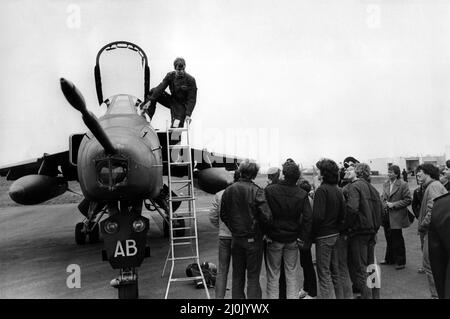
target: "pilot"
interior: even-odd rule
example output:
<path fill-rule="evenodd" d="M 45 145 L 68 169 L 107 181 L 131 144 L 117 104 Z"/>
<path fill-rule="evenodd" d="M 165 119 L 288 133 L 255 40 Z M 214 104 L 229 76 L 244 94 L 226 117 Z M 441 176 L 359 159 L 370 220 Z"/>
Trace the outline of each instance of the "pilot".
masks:
<path fill-rule="evenodd" d="M 146 110 L 151 120 L 155 112 L 157 102 L 171 110 L 172 127 L 183 127 L 185 122 L 190 123 L 193 110 L 196 104 L 197 88 L 195 78 L 185 72 L 186 62 L 182 57 L 177 57 L 174 62 L 174 71 L 168 73 L 159 85 L 151 89 L 146 97 L 148 101 L 141 107 Z M 168 94 L 165 90 L 168 86 L 171 94 Z"/>

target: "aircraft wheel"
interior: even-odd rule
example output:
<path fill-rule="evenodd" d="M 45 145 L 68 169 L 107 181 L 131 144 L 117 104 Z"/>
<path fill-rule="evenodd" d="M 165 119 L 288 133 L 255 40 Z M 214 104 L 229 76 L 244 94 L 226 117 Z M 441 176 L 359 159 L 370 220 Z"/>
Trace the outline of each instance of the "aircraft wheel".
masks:
<path fill-rule="evenodd" d="M 97 224 L 92 230 L 89 234 L 89 241 L 91 244 L 94 243 L 98 243 L 100 240 L 100 236 L 99 225 Z"/>
<path fill-rule="evenodd" d="M 86 235 L 84 231 L 84 223 L 77 223 L 75 229 L 75 240 L 78 245 L 82 245 L 85 244 L 86 240 Z"/>
<path fill-rule="evenodd" d="M 121 299 L 138 299 L 138 283 L 137 281 L 134 283 L 130 284 L 120 285 L 118 288 L 118 298 Z"/>

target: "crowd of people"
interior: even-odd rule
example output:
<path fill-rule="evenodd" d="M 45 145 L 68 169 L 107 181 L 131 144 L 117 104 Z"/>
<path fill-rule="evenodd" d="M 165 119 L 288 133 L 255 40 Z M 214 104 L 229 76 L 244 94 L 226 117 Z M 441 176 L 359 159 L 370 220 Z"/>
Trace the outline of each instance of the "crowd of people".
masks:
<path fill-rule="evenodd" d="M 398 270 L 404 269 L 406 262 L 405 244 L 402 229 L 410 226 L 416 217 L 423 253 L 423 268 L 418 271 L 426 273 L 432 298 L 450 297 L 450 287 L 445 290 L 448 270 L 448 237 L 442 239 L 442 228 L 450 226 L 449 200 L 439 202 L 438 198 L 445 197 L 450 187 L 450 159 L 441 170 L 433 164 L 422 164 L 416 168 L 417 189 L 411 193 L 403 172 L 395 164 L 389 167 L 387 179 L 380 194 L 371 183 L 371 171 L 368 164 L 358 162 L 354 157 L 346 157 L 341 168 L 332 159 L 322 159 L 316 163 L 318 183 L 310 183 L 302 177 L 299 165 L 291 159 L 287 159 L 280 168 L 269 168 L 267 187 L 260 187 L 254 181 L 259 171 L 259 164 L 249 160 L 243 160 L 235 174 L 233 183 L 215 195 L 210 217 L 212 224 L 219 228 L 219 245 L 218 268 L 215 291 L 216 298 L 225 298 L 230 264 L 232 265 L 231 299 L 262 299 L 260 279 L 263 262 L 265 267 L 267 280 L 266 295 L 268 299 L 310 299 L 318 297 L 324 299 L 380 298 L 380 271 L 374 252 L 378 231 L 382 226 L 386 240 L 386 253 L 381 265 L 392 265 Z M 438 221 L 431 218 L 435 201 L 442 212 Z M 315 263 L 312 256 L 312 246 L 315 245 Z M 303 278 L 299 278 L 300 266 L 303 270 Z"/>

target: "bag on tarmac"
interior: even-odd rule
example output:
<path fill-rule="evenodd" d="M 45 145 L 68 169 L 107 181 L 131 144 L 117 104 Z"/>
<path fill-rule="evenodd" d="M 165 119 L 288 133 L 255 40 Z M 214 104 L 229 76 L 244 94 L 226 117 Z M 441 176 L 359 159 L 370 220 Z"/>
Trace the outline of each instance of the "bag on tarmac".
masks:
<path fill-rule="evenodd" d="M 203 262 L 201 265 L 202 272 L 207 286 L 212 289 L 215 285 L 217 274 L 217 268 L 215 264 L 208 262 Z M 186 275 L 189 277 L 196 277 L 201 275 L 199 268 L 197 263 L 192 263 L 187 266 L 186 271 Z M 204 288 L 202 279 L 197 279 L 193 281 L 196 288 L 199 289 Z"/>

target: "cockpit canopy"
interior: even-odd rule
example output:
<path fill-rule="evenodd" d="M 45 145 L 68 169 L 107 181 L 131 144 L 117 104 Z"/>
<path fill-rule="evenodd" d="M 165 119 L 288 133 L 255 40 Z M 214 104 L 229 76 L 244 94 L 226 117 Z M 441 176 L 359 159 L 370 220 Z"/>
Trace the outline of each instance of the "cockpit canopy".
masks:
<path fill-rule="evenodd" d="M 118 94 L 112 96 L 105 101 L 106 106 L 107 104 L 107 109 L 106 114 L 110 115 L 125 114 L 137 114 L 137 106 L 142 102 L 134 96 L 125 94 Z"/>
<path fill-rule="evenodd" d="M 150 70 L 148 66 L 148 60 L 144 51 L 138 46 L 130 42 L 124 41 L 114 41 L 102 47 L 97 54 L 96 63 L 94 70 L 96 88 L 99 105 L 105 102 L 104 97 L 102 78 L 100 67 L 100 57 L 106 52 L 116 52 L 117 57 L 126 58 L 131 56 L 123 53 L 131 53 L 135 60 L 136 55 L 139 59 L 140 64 L 142 68 L 134 69 L 137 65 L 135 64 L 124 63 L 125 61 L 130 62 L 132 61 L 128 59 L 122 60 L 121 64 L 117 66 L 117 62 L 112 64 L 113 68 L 109 71 L 116 75 L 109 81 L 115 84 L 120 83 L 129 83 L 129 80 L 133 79 L 132 73 L 140 77 L 142 71 L 143 69 L 144 84 L 143 97 L 149 91 L 150 77 Z M 125 91 L 123 88 L 119 90 L 115 90 L 115 92 L 131 92 L 137 96 L 141 96 L 139 92 L 130 91 L 128 87 Z M 132 69 L 127 71 L 122 68 L 132 67 Z M 108 78 L 105 79 L 108 83 Z"/>

